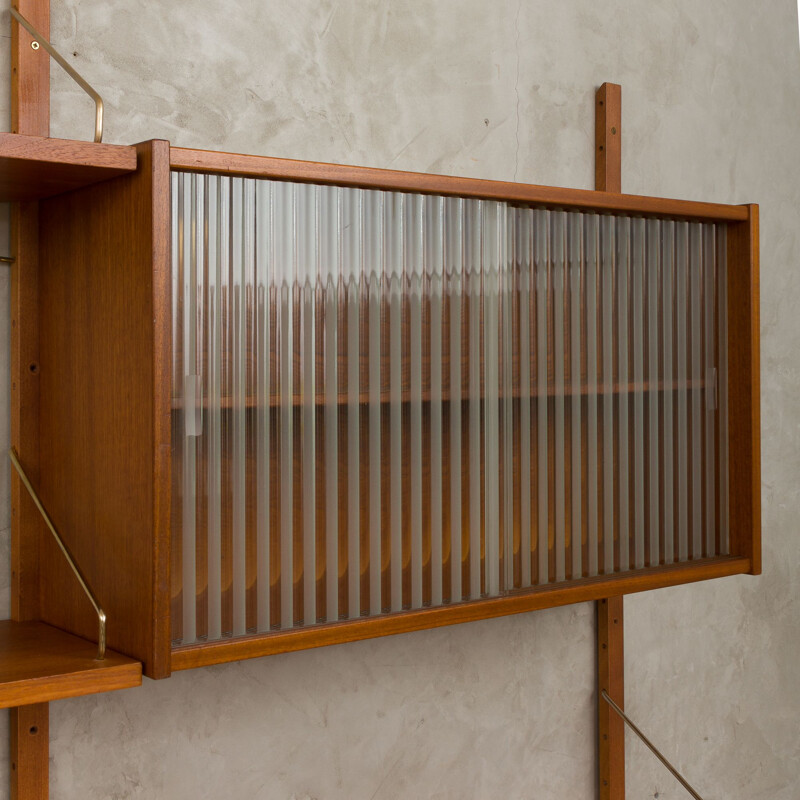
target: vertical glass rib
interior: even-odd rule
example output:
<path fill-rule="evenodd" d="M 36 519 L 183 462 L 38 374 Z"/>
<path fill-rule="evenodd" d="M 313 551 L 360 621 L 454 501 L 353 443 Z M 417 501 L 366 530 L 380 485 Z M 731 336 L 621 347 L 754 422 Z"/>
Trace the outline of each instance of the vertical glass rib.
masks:
<path fill-rule="evenodd" d="M 178 202 L 183 214 L 183 224 L 179 234 L 181 264 L 179 268 L 183 276 L 184 313 L 185 317 L 183 338 L 184 376 L 183 404 L 185 429 L 183 443 L 184 450 L 183 461 L 184 476 L 183 497 L 183 541 L 182 554 L 184 607 L 183 612 L 183 642 L 188 643 L 196 639 L 196 457 L 196 358 L 196 292 L 197 288 L 196 239 L 196 175 L 191 175 L 180 183 L 178 189 Z"/>
<path fill-rule="evenodd" d="M 342 220 L 342 273 L 346 280 L 347 328 L 347 377 L 348 397 L 347 401 L 348 475 L 348 571 L 348 617 L 352 619 L 360 616 L 360 476 L 359 443 L 360 421 L 359 416 L 360 368 L 359 338 L 360 330 L 359 310 L 361 301 L 359 289 L 362 265 L 361 240 L 361 190 L 353 189 L 347 191 Z"/>
<path fill-rule="evenodd" d="M 538 515 L 537 524 L 538 546 L 538 567 L 539 583 L 547 583 L 553 576 L 549 576 L 549 529 L 548 484 L 551 479 L 548 469 L 548 340 L 547 332 L 548 268 L 550 257 L 550 235 L 549 212 L 536 209 L 533 213 L 534 221 L 534 262 L 536 274 L 536 299 L 537 383 L 536 387 L 537 401 L 537 437 Z"/>
<path fill-rule="evenodd" d="M 390 383 L 390 510 L 391 566 L 391 611 L 396 612 L 402 611 L 403 601 L 402 584 L 403 566 L 402 557 L 402 332 L 402 293 L 404 194 L 393 193 L 386 196 L 385 261 L 389 283 L 389 361 Z"/>
<path fill-rule="evenodd" d="M 565 561 L 566 553 L 565 514 L 565 378 L 564 374 L 565 348 L 564 312 L 565 298 L 565 257 L 566 213 L 554 210 L 551 214 L 551 234 L 552 238 L 551 261 L 553 284 L 554 333 L 553 344 L 554 378 L 555 455 L 555 475 L 551 478 L 555 483 L 555 581 L 565 581 L 566 573 Z"/>
<path fill-rule="evenodd" d="M 380 371 L 381 305 L 383 193 L 375 191 L 364 192 L 364 235 L 365 251 L 364 258 L 365 268 L 368 272 L 369 388 L 369 513 L 370 535 L 369 539 L 370 611 L 372 615 L 381 613 L 381 576 L 383 556 L 381 546 L 381 398 Z"/>
<path fill-rule="evenodd" d="M 520 269 L 519 328 L 519 344 L 520 428 L 519 432 L 520 448 L 520 551 L 521 566 L 520 573 L 520 584 L 522 588 L 531 586 L 531 452 L 533 445 L 531 438 L 531 370 L 530 303 L 532 284 L 532 210 L 519 208 L 516 212 L 516 258 Z"/>
<path fill-rule="evenodd" d="M 660 535 L 659 488 L 661 484 L 659 469 L 659 419 L 664 419 L 659 413 L 659 299 L 661 284 L 660 246 L 661 242 L 661 221 L 650 219 L 647 223 L 647 270 L 645 288 L 647 303 L 647 358 L 648 366 L 647 377 L 649 384 L 648 403 L 649 436 L 648 449 L 649 461 L 648 465 L 649 485 L 649 565 L 654 566 L 660 564 Z"/>
<path fill-rule="evenodd" d="M 462 583 L 462 414 L 462 310 L 464 263 L 463 228 L 464 200 L 460 198 L 445 198 L 447 286 L 450 318 L 449 342 L 450 346 L 450 484 L 451 602 L 460 602 L 463 596 Z"/>
<path fill-rule="evenodd" d="M 513 300 L 518 291 L 515 283 L 517 272 L 514 263 L 514 244 L 513 215 L 504 203 L 498 205 L 498 262 L 499 284 L 501 293 L 499 307 L 500 363 L 500 414 L 502 453 L 501 473 L 502 478 L 500 499 L 502 512 L 498 541 L 499 577 L 498 592 L 514 588 L 514 556 L 515 538 L 518 546 L 518 530 L 519 520 L 515 518 L 515 480 L 519 478 L 514 465 L 515 449 L 514 422 L 514 355 L 516 342 L 512 344 L 514 324 L 518 325 Z"/>
<path fill-rule="evenodd" d="M 324 334 L 324 359 L 325 401 L 324 412 L 326 498 L 325 502 L 326 600 L 326 620 L 331 622 L 339 619 L 338 595 L 339 565 L 338 541 L 339 519 L 338 378 L 338 284 L 340 269 L 339 232 L 340 228 L 339 207 L 342 190 L 336 187 L 320 187 L 320 259 L 324 256 L 325 260 L 320 279 L 324 279 L 325 293 Z"/>
<path fill-rule="evenodd" d="M 701 295 L 703 282 L 702 276 L 703 270 L 701 227 L 700 223 L 692 223 L 689 227 L 690 259 L 689 265 L 690 273 L 690 297 L 691 329 L 690 333 L 691 351 L 691 469 L 692 480 L 691 491 L 692 558 L 696 559 L 702 557 L 702 421 L 702 355 Z"/>
<path fill-rule="evenodd" d="M 443 198 L 426 197 L 425 246 L 425 271 L 429 287 L 430 319 L 430 477 L 431 583 L 430 605 L 435 606 L 441 605 L 443 597 L 442 577 L 443 563 L 443 537 L 442 524 L 443 512 L 442 479 L 443 470 L 442 447 L 443 438 L 442 425 L 442 312 L 444 239 L 443 215 L 444 211 Z"/>
<path fill-rule="evenodd" d="M 422 538 L 422 317 L 422 246 L 423 200 L 421 195 L 407 195 L 406 201 L 405 241 L 404 252 L 405 263 L 404 268 L 408 289 L 408 299 L 410 310 L 410 440 L 411 462 L 410 466 L 411 488 L 410 506 L 411 516 L 411 609 L 422 608 L 422 569 L 423 565 Z"/>
<path fill-rule="evenodd" d="M 220 573 L 221 591 L 220 614 L 222 636 L 232 633 L 231 595 L 232 589 L 231 552 L 232 516 L 231 512 L 232 464 L 231 451 L 232 447 L 231 414 L 229 409 L 232 393 L 232 302 L 233 292 L 231 276 L 231 204 L 232 178 L 220 178 L 217 214 L 218 282 L 222 356 L 220 367 L 220 402 L 224 409 L 220 421 L 220 451 L 221 457 L 220 484 L 225 495 L 220 511 Z"/>
<path fill-rule="evenodd" d="M 614 493 L 614 341 L 615 337 L 614 314 L 614 283 L 616 278 L 615 255 L 616 250 L 615 241 L 616 228 L 614 219 L 604 215 L 600 220 L 601 252 L 600 273 L 602 277 L 602 348 L 603 392 L 603 541 L 604 573 L 609 574 L 615 572 L 614 551 L 615 530 L 614 525 L 614 508 L 616 499 Z"/>
<path fill-rule="evenodd" d="M 571 578 L 577 578 L 583 575 L 582 552 L 582 504 L 583 488 L 581 458 L 582 443 L 581 436 L 581 284 L 583 217 L 580 213 L 569 213 L 568 217 L 569 279 L 570 347 L 571 397 L 570 424 L 571 458 L 570 456 L 571 482 L 570 496 L 571 500 L 570 527 L 571 531 Z"/>
<path fill-rule="evenodd" d="M 704 329 L 703 334 L 705 351 L 704 358 L 705 367 L 703 376 L 705 403 L 704 425 L 705 437 L 704 447 L 705 469 L 705 517 L 704 521 L 705 539 L 705 553 L 707 557 L 717 555 L 716 535 L 717 531 L 715 485 L 716 476 L 715 465 L 717 406 L 717 372 L 715 348 L 715 304 L 716 296 L 715 287 L 717 283 L 716 270 L 716 233 L 714 224 L 703 224 L 704 295 L 703 300 L 703 309 Z"/>
<path fill-rule="evenodd" d="M 663 355 L 663 485 L 664 507 L 663 513 L 664 527 L 664 560 L 666 564 L 674 562 L 675 523 L 674 476 L 674 406 L 673 399 L 675 395 L 674 355 L 673 351 L 674 331 L 673 324 L 674 312 L 675 258 L 675 222 L 670 220 L 661 222 L 662 233 L 661 247 L 662 281 Z"/>
<path fill-rule="evenodd" d="M 219 212 L 218 191 L 220 180 L 219 176 L 205 176 L 205 212 L 208 270 L 208 314 L 207 329 L 208 351 L 207 386 L 207 429 L 208 445 L 207 486 L 208 504 L 207 508 L 208 608 L 207 634 L 208 640 L 218 639 L 222 635 L 221 612 L 221 520 L 222 516 L 221 479 L 221 402 L 222 351 L 220 267 L 217 217 Z"/>
<path fill-rule="evenodd" d="M 629 488 L 629 329 L 628 323 L 630 299 L 629 295 L 630 245 L 631 233 L 630 218 L 622 217 L 617 220 L 615 272 L 617 277 L 618 299 L 618 317 L 617 321 L 618 343 L 618 414 L 619 508 L 619 568 L 624 571 L 630 569 L 629 541 L 630 537 L 629 514 L 630 505 Z"/>
<path fill-rule="evenodd" d="M 588 493 L 587 506 L 587 526 L 588 554 L 587 575 L 591 577 L 598 574 L 598 371 L 597 359 L 598 351 L 598 297 L 597 293 L 598 251 L 598 240 L 599 232 L 597 215 L 589 214 L 584 216 L 584 261 L 586 296 L 585 310 L 586 326 L 585 342 L 587 367 L 587 449 L 586 456 Z"/>
<path fill-rule="evenodd" d="M 233 636 L 243 635 L 246 631 L 246 409 L 246 331 L 247 317 L 245 296 L 247 284 L 246 265 L 252 265 L 252 245 L 250 241 L 252 208 L 245 208 L 245 186 L 253 182 L 234 177 L 231 188 L 231 244 L 232 336 L 232 361 L 233 371 L 232 414 L 233 436 L 232 448 L 233 538 Z"/>
<path fill-rule="evenodd" d="M 499 322 L 499 252 L 501 237 L 499 229 L 499 213 L 498 204 L 486 200 L 483 204 L 483 250 L 482 255 L 484 326 L 484 460 L 484 503 L 485 591 L 490 597 L 499 593 L 499 468 L 499 378 L 498 361 L 500 356 L 498 336 Z"/>
<path fill-rule="evenodd" d="M 316 251 L 317 237 L 317 187 L 310 185 L 296 185 L 296 238 L 297 268 L 296 275 L 301 297 L 301 338 L 301 401 L 303 548 L 303 619 L 306 626 L 317 622 L 316 598 L 316 428 L 315 424 L 316 394 L 315 376 L 316 370 L 316 292 L 318 255 Z"/>
<path fill-rule="evenodd" d="M 676 338 L 677 360 L 676 366 L 677 426 L 676 436 L 678 444 L 678 460 L 676 473 L 678 501 L 678 562 L 688 561 L 688 441 L 689 431 L 687 415 L 687 385 L 688 381 L 687 362 L 687 312 L 689 300 L 688 291 L 688 222 L 678 222 L 674 224 L 676 229 L 676 295 L 675 299 L 676 315 Z"/>
<path fill-rule="evenodd" d="M 255 213 L 256 261 L 256 316 L 255 323 L 256 399 L 257 523 L 257 631 L 267 631 L 270 627 L 270 411 L 270 277 L 269 184 L 265 181 L 256 181 Z M 209 636 L 211 636 L 211 617 L 209 623 Z M 218 394 L 214 393 L 216 407 Z M 209 572 L 212 572 L 210 557 Z"/>
<path fill-rule="evenodd" d="M 633 393 L 634 489 L 634 567 L 638 569 L 643 568 L 645 563 L 645 524 L 644 513 L 645 487 L 644 442 L 645 438 L 644 415 L 644 296 L 645 230 L 644 219 L 636 218 L 631 221 L 632 245 L 632 282 L 633 352 Z"/>
<path fill-rule="evenodd" d="M 480 379 L 481 344 L 480 325 L 481 303 L 481 278 L 480 269 L 482 201 L 467 201 L 465 249 L 466 272 L 469 285 L 469 327 L 468 350 L 469 372 L 469 482 L 470 486 L 469 507 L 470 523 L 469 550 L 470 578 L 469 599 L 477 599 L 481 593 L 481 515 L 481 402 Z"/>
<path fill-rule="evenodd" d="M 293 335 L 294 237 L 294 188 L 292 184 L 275 182 L 273 186 L 273 266 L 277 273 L 276 282 L 278 289 L 277 326 L 277 339 L 276 346 L 279 362 L 280 408 L 280 521 L 280 619 L 282 628 L 291 628 L 294 623 L 294 565 L 293 561 L 294 491 L 294 453 L 293 360 L 294 350 Z"/>
<path fill-rule="evenodd" d="M 196 450 L 197 523 L 195 545 L 196 561 L 196 635 L 198 639 L 208 637 L 208 567 L 207 552 L 208 530 L 208 500 L 205 490 L 207 484 L 208 452 L 207 421 L 205 411 L 208 399 L 208 301 L 208 246 L 206 224 L 206 177 L 198 174 L 194 189 L 196 214 L 195 227 L 196 290 L 195 347 L 196 351 L 194 396 L 195 400 L 194 427 Z"/>
<path fill-rule="evenodd" d="M 719 493 L 720 501 L 719 505 L 720 555 L 728 555 L 730 551 L 729 546 L 729 463 L 728 436 L 729 426 L 728 409 L 728 332 L 727 259 L 727 225 L 719 225 L 717 247 L 719 294 L 718 308 L 719 332 L 718 396 L 719 416 Z"/>
<path fill-rule="evenodd" d="M 171 218 L 172 228 L 171 245 L 172 283 L 171 287 L 172 315 L 172 375 L 171 398 L 173 409 L 171 424 L 171 439 L 173 451 L 172 470 L 173 509 L 175 513 L 172 520 L 174 540 L 172 550 L 173 600 L 170 613 L 174 616 L 172 638 L 175 644 L 183 643 L 183 629 L 185 598 L 183 586 L 182 554 L 185 536 L 183 514 L 185 438 L 185 404 L 184 335 L 185 267 L 183 255 L 184 236 L 183 190 L 185 175 L 180 173 L 171 173 Z M 181 561 L 175 560 L 179 553 Z M 180 583 L 175 579 L 180 575 Z"/>

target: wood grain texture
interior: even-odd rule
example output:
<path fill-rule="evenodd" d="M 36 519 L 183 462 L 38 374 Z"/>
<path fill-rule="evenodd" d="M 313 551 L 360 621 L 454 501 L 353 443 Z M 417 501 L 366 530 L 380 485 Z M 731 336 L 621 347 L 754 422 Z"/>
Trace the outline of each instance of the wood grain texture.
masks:
<path fill-rule="evenodd" d="M 10 794 L 11 800 L 46 800 L 49 796 L 49 705 L 46 701 L 10 709 L 10 747 L 11 751 Z"/>
<path fill-rule="evenodd" d="M 622 595 L 614 595 L 596 602 L 597 636 L 597 696 L 598 730 L 597 734 L 598 772 L 598 793 L 600 800 L 625 800 L 625 736 L 624 723 L 612 710 L 600 694 L 604 689 L 620 707 L 624 709 L 624 603 Z M 596 91 L 595 120 L 595 188 L 599 191 L 621 193 L 621 85 L 605 83 Z"/>
<path fill-rule="evenodd" d="M 44 137 L 49 136 L 50 78 L 50 57 L 42 47 L 37 52 L 31 48 L 32 36 L 12 18 L 11 25 L 12 76 L 11 109 L 11 129 L 15 133 Z M 50 38 L 50 0 L 13 0 L 12 4 L 43 36 Z"/>
<path fill-rule="evenodd" d="M 595 189 L 602 192 L 621 193 L 621 85 L 605 82 L 596 93 L 595 116 Z"/>
<path fill-rule="evenodd" d="M 596 602 L 597 616 L 598 665 L 598 783 L 600 800 L 625 800 L 625 730 L 623 721 L 600 695 L 603 690 L 624 710 L 624 639 L 623 596 L 616 595 Z"/>
<path fill-rule="evenodd" d="M 756 204 L 744 207 L 748 210 L 749 222 L 728 227 L 728 351 L 729 401 L 730 521 L 731 553 L 740 554 L 751 560 L 753 574 L 761 573 L 761 472 L 760 449 L 760 329 L 759 300 L 759 209 Z"/>
<path fill-rule="evenodd" d="M 56 139 L 8 133 L 0 133 L 0 202 L 26 201 L 54 195 L 86 186 L 136 169 L 136 152 L 134 147 Z"/>
<path fill-rule="evenodd" d="M 581 579 L 559 584 L 554 583 L 502 597 L 374 617 L 265 634 L 175 648 L 172 654 L 172 670 L 179 670 L 383 636 L 508 615 L 608 597 L 749 572 L 751 567 L 749 558 L 722 557 L 684 564 L 656 567 L 625 574 Z"/>
<path fill-rule="evenodd" d="M 38 294 L 38 203 L 22 203 L 14 206 L 12 212 L 12 252 L 17 255 L 11 266 L 11 443 L 21 458 L 24 468 L 34 484 L 38 485 L 39 443 L 39 365 Z M 39 592 L 39 544 L 43 527 L 40 515 L 15 472 L 11 469 L 11 497 L 12 531 L 11 553 L 12 571 L 12 618 L 19 621 L 37 619 L 40 613 Z"/>
<path fill-rule="evenodd" d="M 96 661 L 97 648 L 96 644 L 39 622 L 17 622 L 6 620 L 0 622 L 0 709 L 141 685 L 141 663 L 108 650 L 103 661 Z"/>
<path fill-rule="evenodd" d="M 11 217 L 11 251 L 15 258 L 11 270 L 11 444 L 23 458 L 32 478 L 38 477 L 38 250 L 38 206 L 34 203 L 14 205 Z M 11 131 L 43 138 L 49 136 L 49 56 L 43 51 L 32 51 L 30 35 L 18 24 L 11 20 Z M 49 795 L 49 710 L 46 703 L 12 709 L 10 716 L 11 800 L 45 800 Z M 13 474 L 11 487 L 12 525 L 12 617 L 16 620 L 36 619 L 39 614 L 39 540 L 41 521 L 38 512 L 17 477 Z M 12 0 L 12 5 L 45 35 L 49 37 L 50 0 Z M 0 185 L 10 180 L 8 164 L 0 166 Z"/>
<path fill-rule="evenodd" d="M 107 613 L 109 646 L 143 662 L 148 677 L 169 675 L 169 492 L 170 454 L 167 362 L 169 358 L 169 276 L 168 143 L 158 141 L 139 146 L 139 171 L 40 203 L 41 243 L 40 344 L 42 389 L 40 409 L 41 497 Z M 97 620 L 55 545 L 45 538 L 42 549 L 42 619 L 87 638 L 93 638 Z"/>
<path fill-rule="evenodd" d="M 154 650 L 149 677 L 165 677 L 169 675 L 171 637 L 170 618 L 170 573 L 172 449 L 171 445 L 172 423 L 170 395 L 172 352 L 171 222 L 169 148 L 168 142 L 156 141 L 137 144 L 137 152 L 150 194 L 140 198 L 146 207 L 146 237 L 149 242 L 151 270 L 152 336 L 151 368 L 152 372 L 152 411 L 153 427 L 151 437 L 153 518 L 151 577 L 153 590 L 152 623 Z"/>
<path fill-rule="evenodd" d="M 397 191 L 504 200 L 509 202 L 551 206 L 586 211 L 615 211 L 650 216 L 671 217 L 698 220 L 725 220 L 742 221 L 747 218 L 747 210 L 739 206 L 619 194 L 611 192 L 561 188 L 348 166 L 178 148 L 170 148 L 171 169 L 228 175 L 256 177 Z"/>
<path fill-rule="evenodd" d="M 22 457 L 35 480 L 38 468 L 38 378 L 35 371 L 38 360 L 38 321 L 36 316 L 38 284 L 38 206 L 34 203 L 16 205 L 12 210 L 11 231 L 11 251 L 16 259 L 11 268 L 11 443 Z M 49 137 L 49 56 L 31 49 L 31 36 L 13 20 L 11 26 L 12 73 L 11 90 L 11 126 L 16 133 L 39 137 Z M 11 491 L 12 517 L 12 617 L 17 620 L 36 619 L 39 613 L 38 588 L 38 535 L 40 528 L 39 515 L 17 478 L 13 475 Z M 49 0 L 14 0 L 13 5 L 45 35 L 49 35 Z M 0 183 L 3 179 L 4 170 L 0 170 Z"/>

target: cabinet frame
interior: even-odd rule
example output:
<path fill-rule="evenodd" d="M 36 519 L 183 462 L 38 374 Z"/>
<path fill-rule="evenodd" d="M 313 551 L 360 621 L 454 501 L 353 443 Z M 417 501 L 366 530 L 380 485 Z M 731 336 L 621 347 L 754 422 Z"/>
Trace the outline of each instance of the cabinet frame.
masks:
<path fill-rule="evenodd" d="M 41 495 L 86 575 L 108 608 L 108 646 L 143 661 L 146 676 L 165 677 L 176 670 L 504 615 L 735 574 L 760 572 L 760 453 L 758 275 L 758 206 L 714 204 L 383 170 L 172 148 L 162 140 L 138 145 L 138 171 L 39 202 L 39 322 L 41 389 L 39 416 Z M 169 369 L 171 361 L 170 174 L 175 170 L 488 199 L 570 210 L 728 223 L 728 303 L 730 507 L 731 555 L 539 586 L 507 596 L 171 648 L 170 626 L 171 400 Z M 40 561 L 41 618 L 48 622 L 91 639 L 95 622 L 56 556 L 43 542 Z"/>

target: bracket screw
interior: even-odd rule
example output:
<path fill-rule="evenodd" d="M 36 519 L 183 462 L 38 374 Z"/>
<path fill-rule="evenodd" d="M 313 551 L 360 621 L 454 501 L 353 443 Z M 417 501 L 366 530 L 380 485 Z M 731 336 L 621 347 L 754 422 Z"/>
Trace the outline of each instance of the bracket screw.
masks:
<path fill-rule="evenodd" d="M 39 50 L 40 46 L 39 42 L 37 41 L 32 41 L 31 44 L 31 48 L 35 51 Z"/>

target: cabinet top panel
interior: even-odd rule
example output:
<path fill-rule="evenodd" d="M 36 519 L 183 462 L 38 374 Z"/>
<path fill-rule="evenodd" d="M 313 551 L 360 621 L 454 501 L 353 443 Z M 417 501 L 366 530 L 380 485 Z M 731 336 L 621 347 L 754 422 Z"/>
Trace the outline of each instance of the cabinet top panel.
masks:
<path fill-rule="evenodd" d="M 634 215 L 720 221 L 746 221 L 749 215 L 748 206 L 698 202 L 555 187 L 380 169 L 180 148 L 170 148 L 171 169 L 256 178 L 264 178 L 406 192 L 503 200 L 514 203 L 559 207 L 590 212 L 620 212 Z"/>

